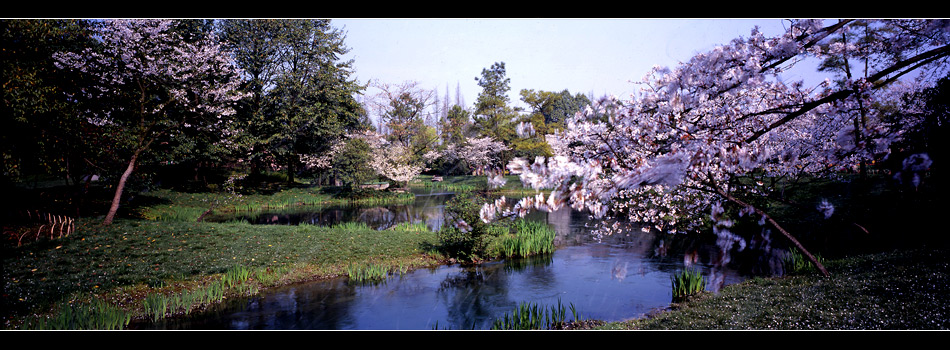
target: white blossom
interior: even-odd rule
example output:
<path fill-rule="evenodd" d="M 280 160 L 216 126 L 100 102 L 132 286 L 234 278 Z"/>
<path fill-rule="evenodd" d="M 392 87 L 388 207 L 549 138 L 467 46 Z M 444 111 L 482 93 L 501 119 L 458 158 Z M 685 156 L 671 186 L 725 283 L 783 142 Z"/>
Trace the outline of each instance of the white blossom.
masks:
<path fill-rule="evenodd" d="M 824 28 L 821 20 L 794 20 L 785 34 L 768 38 L 756 28 L 748 35 L 700 54 L 674 68 L 654 67 L 639 84 L 643 89 L 626 100 L 611 96 L 595 101 L 567 120 L 565 131 L 545 137 L 555 154 L 553 158 L 515 159 L 506 166 L 528 187 L 553 189 L 548 201 L 526 198 L 510 210 L 551 210 L 568 201 L 573 208 L 588 210 L 595 218 L 612 215 L 661 228 L 685 230 L 702 226 L 702 213 L 729 198 L 722 195 L 737 192 L 761 196 L 769 192 L 762 184 L 735 186 L 737 178 L 751 175 L 753 171 L 764 171 L 766 176 L 828 175 L 882 155 L 901 134 L 880 118 L 873 118 L 874 108 L 908 87 L 899 84 L 875 85 L 881 79 L 839 79 L 843 84 L 822 83 L 807 89 L 804 82 L 782 78 L 781 73 L 791 66 L 808 58 L 855 54 L 855 45 L 831 45 L 827 51 L 815 49 L 815 42 L 829 42 L 835 31 L 849 30 L 850 22 Z M 882 20 L 870 25 L 886 27 L 888 45 L 875 46 L 868 51 L 881 74 L 906 70 L 944 70 L 947 54 L 940 50 L 933 50 L 940 58 L 920 67 L 892 61 L 950 43 L 948 28 L 926 20 Z M 729 240 L 732 221 L 716 209 L 714 219 L 723 240 Z M 862 108 L 873 117 L 860 120 Z"/>
<path fill-rule="evenodd" d="M 829 202 L 825 199 L 822 199 L 818 206 L 817 205 L 817 210 L 822 213 L 825 219 L 827 219 L 831 217 L 834 212 L 834 206 Z"/>

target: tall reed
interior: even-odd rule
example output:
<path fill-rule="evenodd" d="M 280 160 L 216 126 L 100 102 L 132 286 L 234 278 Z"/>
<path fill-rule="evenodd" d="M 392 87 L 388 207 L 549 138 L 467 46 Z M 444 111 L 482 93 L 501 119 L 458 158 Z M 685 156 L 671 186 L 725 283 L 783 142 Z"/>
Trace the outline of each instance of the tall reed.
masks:
<path fill-rule="evenodd" d="M 786 274 L 800 274 L 818 271 L 815 265 L 796 248 L 790 250 L 783 260 L 783 266 Z M 817 252 L 814 256 L 819 263 L 824 264 L 825 260 Z"/>
<path fill-rule="evenodd" d="M 351 264 L 346 267 L 348 277 L 351 282 L 360 284 L 365 283 L 373 283 L 385 280 L 389 274 L 389 268 L 384 265 L 370 264 Z"/>
<path fill-rule="evenodd" d="M 338 230 L 349 231 L 363 231 L 371 229 L 366 223 L 362 222 L 354 221 L 349 222 L 344 222 L 334 225 L 333 228 Z"/>
<path fill-rule="evenodd" d="M 700 271 L 696 270 L 685 269 L 671 275 L 672 291 L 672 296 L 673 302 L 679 302 L 684 300 L 690 296 L 697 294 L 705 290 L 705 280 Z"/>
<path fill-rule="evenodd" d="M 424 181 L 422 187 L 428 189 L 440 189 L 448 191 L 461 192 L 467 192 L 479 190 L 479 189 L 485 187 L 471 184 L 455 183 L 438 182 L 434 182 Z"/>
<path fill-rule="evenodd" d="M 263 286 L 272 286 L 276 284 L 280 279 L 283 275 L 291 269 L 289 266 L 283 265 L 282 266 L 268 267 L 259 268 L 254 270 L 254 279 Z"/>
<path fill-rule="evenodd" d="M 527 257 L 532 255 L 552 253 L 555 249 L 554 240 L 557 232 L 547 224 L 542 222 L 522 219 L 517 219 L 512 226 L 515 234 L 502 234 L 500 241 L 496 241 L 496 254 L 502 255 L 499 257 Z"/>
<path fill-rule="evenodd" d="M 236 285 L 248 280 L 251 274 L 251 270 L 249 268 L 239 265 L 235 265 L 225 272 L 222 276 L 222 280 L 230 289 Z"/>
<path fill-rule="evenodd" d="M 559 298 L 557 305 L 546 307 L 534 303 L 523 302 L 510 314 L 506 312 L 502 317 L 495 320 L 490 328 L 493 330 L 532 330 L 559 329 L 563 327 L 566 322 L 566 309 Z M 578 316 L 574 306 L 571 302 L 570 307 L 574 317 L 574 321 L 578 320 Z"/>
<path fill-rule="evenodd" d="M 38 316 L 27 320 L 21 328 L 25 329 L 46 330 L 120 330 L 126 328 L 134 315 L 130 312 L 101 300 L 95 299 L 88 303 L 76 303 L 62 302 L 57 307 L 58 311 L 51 317 L 44 317 Z"/>
<path fill-rule="evenodd" d="M 417 223 L 405 222 L 401 222 L 391 227 L 390 230 L 399 231 L 420 232 L 425 231 L 429 231 L 427 224 L 423 222 Z"/>

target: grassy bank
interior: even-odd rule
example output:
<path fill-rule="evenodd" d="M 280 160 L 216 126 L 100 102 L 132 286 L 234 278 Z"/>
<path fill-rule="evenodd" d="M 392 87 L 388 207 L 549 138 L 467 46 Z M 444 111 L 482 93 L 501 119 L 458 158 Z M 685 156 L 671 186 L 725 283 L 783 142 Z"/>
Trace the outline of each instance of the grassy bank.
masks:
<path fill-rule="evenodd" d="M 810 274 L 773 278 L 755 278 L 742 283 L 724 287 L 718 294 L 706 292 L 690 298 L 685 302 L 672 305 L 670 310 L 658 313 L 646 318 L 605 324 L 596 329 L 627 330 L 821 330 L 950 329 L 950 259 L 947 255 L 950 249 L 935 249 L 898 250 L 885 253 L 855 256 L 827 262 L 826 266 L 831 273 L 831 277 Z"/>
<path fill-rule="evenodd" d="M 411 184 L 411 186 L 458 192 L 467 191 L 488 191 L 487 177 L 483 175 L 481 176 L 468 175 L 456 176 L 444 176 L 442 181 L 432 181 L 433 176 L 429 175 L 419 175 Z M 492 193 L 500 195 L 519 196 L 532 195 L 538 192 L 531 188 L 524 188 L 518 175 L 505 175 L 506 183 L 499 188 L 491 190 Z M 549 192 L 549 190 L 545 190 L 544 192 Z"/>
<path fill-rule="evenodd" d="M 277 210 L 305 206 L 339 204 L 371 204 L 404 203 L 412 201 L 415 196 L 410 193 L 400 193 L 370 190 L 348 192 L 337 189 L 316 187 L 285 188 L 270 194 L 197 193 L 189 193 L 166 190 L 153 191 L 137 198 L 138 205 L 130 209 L 133 215 L 147 220 L 168 221 L 196 221 L 203 215 L 214 213 L 229 213 L 246 211 Z"/>
<path fill-rule="evenodd" d="M 246 278 L 255 282 L 254 288 L 224 289 L 221 293 L 247 293 L 257 289 L 289 283 L 346 275 L 348 266 L 355 264 L 374 264 L 407 268 L 437 264 L 437 257 L 428 254 L 427 247 L 436 241 L 435 234 L 417 226 L 405 225 L 386 231 L 377 231 L 363 225 L 342 225 L 337 227 L 301 226 L 258 226 L 246 224 L 140 220 L 122 219 L 107 227 L 100 226 L 96 219 L 80 219 L 75 234 L 63 239 L 38 241 L 19 247 L 6 247 L 3 255 L 4 311 L 4 327 L 16 329 L 24 321 L 37 316 L 43 318 L 66 309 L 64 305 L 88 304 L 94 300 L 104 300 L 137 318 L 148 317 L 145 300 L 151 295 L 182 295 L 199 290 L 203 291 L 241 267 L 247 270 Z M 264 283 L 265 273 L 252 278 L 259 271 L 268 272 Z"/>

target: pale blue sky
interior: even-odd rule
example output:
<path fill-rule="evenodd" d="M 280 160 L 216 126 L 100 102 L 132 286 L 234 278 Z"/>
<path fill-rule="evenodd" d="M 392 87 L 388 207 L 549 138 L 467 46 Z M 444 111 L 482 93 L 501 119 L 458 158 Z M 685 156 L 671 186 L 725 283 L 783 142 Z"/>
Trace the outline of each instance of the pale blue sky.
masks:
<path fill-rule="evenodd" d="M 672 67 L 700 52 L 706 51 L 740 36 L 748 36 L 754 26 L 758 24 L 767 35 L 782 33 L 787 23 L 779 19 L 530 19 L 334 19 L 331 23 L 347 32 L 346 44 L 352 49 L 347 58 L 353 58 L 356 78 L 362 83 L 374 78 L 389 85 L 416 80 L 423 88 L 436 89 L 441 97 L 448 86 L 450 96 L 454 96 L 457 84 L 462 94 L 466 107 L 471 107 L 481 89 L 475 80 L 483 70 L 496 62 L 505 62 L 507 77 L 511 79 L 509 97 L 513 105 L 522 106 L 519 93 L 521 89 L 560 91 L 567 89 L 572 93 L 592 93 L 596 97 L 611 94 L 624 97 L 638 88 L 629 81 L 638 81 L 655 65 Z"/>

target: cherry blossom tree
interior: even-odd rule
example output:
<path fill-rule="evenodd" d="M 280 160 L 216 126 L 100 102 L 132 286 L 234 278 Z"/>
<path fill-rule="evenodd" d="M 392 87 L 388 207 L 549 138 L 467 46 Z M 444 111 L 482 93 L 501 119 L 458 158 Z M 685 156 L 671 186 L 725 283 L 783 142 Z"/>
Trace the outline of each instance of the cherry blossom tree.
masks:
<path fill-rule="evenodd" d="M 508 150 L 507 146 L 489 136 L 466 139 L 460 144 L 453 143 L 448 145 L 442 152 L 442 156 L 447 160 L 452 161 L 461 161 L 465 163 L 473 174 L 479 174 L 484 173 L 494 167 L 500 167 L 498 156 L 502 152 Z"/>
<path fill-rule="evenodd" d="M 364 131 L 360 132 L 354 132 L 347 135 L 348 138 L 356 138 L 364 140 L 372 149 L 369 165 L 378 175 L 401 184 L 407 187 L 409 182 L 425 170 L 424 165 L 414 159 L 411 149 L 398 142 L 388 140 L 384 135 L 371 131 Z"/>
<path fill-rule="evenodd" d="M 804 174 L 825 175 L 887 152 L 887 146 L 901 135 L 882 120 L 874 120 L 873 106 L 899 92 L 925 87 L 927 79 L 946 74 L 946 61 L 950 53 L 950 20 L 899 20 L 861 21 L 861 30 L 870 25 L 877 35 L 872 43 L 858 47 L 841 43 L 829 43 L 831 37 L 853 30 L 854 20 L 841 20 L 826 26 L 823 20 L 794 20 L 783 35 L 768 38 L 755 27 L 750 35 L 696 56 L 673 69 L 656 67 L 642 80 L 642 91 L 625 101 L 614 97 L 598 100 L 568 120 L 565 131 L 546 138 L 554 151 L 554 158 L 516 159 L 507 166 L 529 187 L 554 189 L 549 196 L 526 197 L 509 209 L 502 202 L 486 204 L 481 211 L 483 222 L 536 209 L 553 210 L 566 204 L 589 211 L 595 217 L 613 216 L 649 225 L 661 230 L 692 230 L 710 223 L 724 245 L 744 243 L 729 231 L 737 215 L 752 215 L 782 233 L 825 274 L 829 273 L 806 248 L 753 201 L 769 193 L 768 185 L 739 180 L 756 172 L 777 176 Z M 860 47 L 867 74 L 838 77 L 835 85 L 830 79 L 816 86 L 806 86 L 803 81 L 784 81 L 781 72 L 809 58 L 847 57 Z M 727 212 L 725 203 L 735 209 Z"/>
<path fill-rule="evenodd" d="M 61 52 L 54 54 L 57 68 L 81 71 L 91 77 L 91 83 L 82 90 L 82 95 L 74 97 L 95 100 L 100 108 L 87 111 L 86 120 L 104 131 L 102 136 L 113 136 L 117 147 L 124 148 L 128 154 L 127 164 L 117 183 L 111 206 L 102 224 L 111 224 L 118 208 L 124 187 L 137 162 L 151 147 L 156 140 L 180 134 L 187 128 L 221 136 L 219 142 L 226 143 L 234 130 L 230 127 L 229 118 L 234 112 L 233 106 L 243 95 L 236 92 L 239 86 L 239 73 L 219 47 L 213 34 L 193 40 L 184 40 L 180 31 L 176 30 L 176 20 L 106 20 L 97 34 L 102 43 L 101 50 L 87 49 L 77 52 Z"/>

